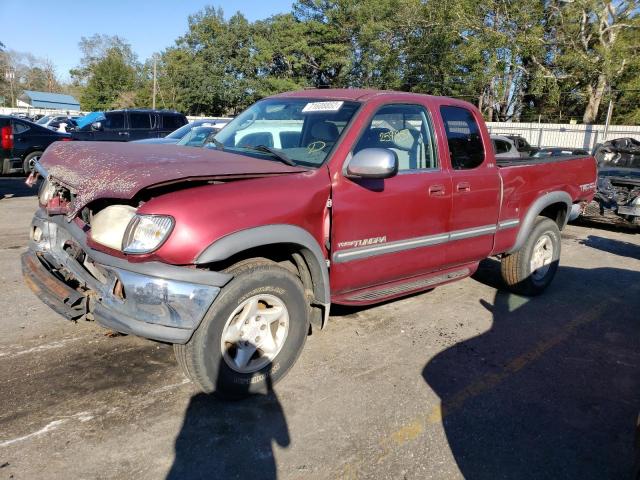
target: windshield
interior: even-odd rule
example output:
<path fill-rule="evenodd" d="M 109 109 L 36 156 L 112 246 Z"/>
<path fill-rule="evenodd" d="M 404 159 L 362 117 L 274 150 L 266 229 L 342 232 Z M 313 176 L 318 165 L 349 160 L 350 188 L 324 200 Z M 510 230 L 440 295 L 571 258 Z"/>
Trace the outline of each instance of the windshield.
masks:
<path fill-rule="evenodd" d="M 263 146 L 280 151 L 297 164 L 317 167 L 323 163 L 360 105 L 356 102 L 319 99 L 275 98 L 260 101 L 247 109 L 223 128 L 215 137 L 218 147 L 228 151 L 258 158 L 273 159 L 273 155 L 267 152 L 256 151 L 254 147 Z"/>
<path fill-rule="evenodd" d="M 42 125 L 47 123 L 51 118 L 50 116 L 44 116 L 35 123 Z"/>
<path fill-rule="evenodd" d="M 165 138 L 176 139 L 180 139 L 184 137 L 190 130 L 194 128 L 194 124 L 190 123 L 187 124 L 175 130 L 166 136 Z"/>
<path fill-rule="evenodd" d="M 211 133 L 216 130 L 212 127 L 195 127 L 178 141 L 176 145 L 189 146 L 194 146 L 198 147 L 203 145 Z"/>

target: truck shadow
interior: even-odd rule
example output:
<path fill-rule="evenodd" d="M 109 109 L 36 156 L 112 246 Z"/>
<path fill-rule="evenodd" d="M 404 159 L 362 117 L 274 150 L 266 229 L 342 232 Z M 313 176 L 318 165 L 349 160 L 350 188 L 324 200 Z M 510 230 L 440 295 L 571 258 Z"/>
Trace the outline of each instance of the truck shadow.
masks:
<path fill-rule="evenodd" d="M 525 298 L 498 290 L 492 304 L 480 301 L 493 314 L 493 324 L 487 332 L 459 343 L 436 355 L 423 369 L 423 378 L 441 399 L 441 420 L 452 453 L 463 476 L 468 479 L 623 479 L 631 476 L 635 422 L 640 410 L 640 273 L 616 268 L 585 269 L 561 267 L 552 285 L 541 297 Z M 501 285 L 498 261 L 490 260 L 482 263 L 474 279 L 495 287 Z"/>
<path fill-rule="evenodd" d="M 273 388 L 269 385 L 268 394 L 256 395 L 237 401 L 221 400 L 212 395 L 198 394 L 192 397 L 188 406 L 182 427 L 175 442 L 175 459 L 166 480 L 215 479 L 229 479 L 252 478 L 263 480 L 277 480 L 277 470 L 272 446 L 274 442 L 283 447 L 288 447 L 290 443 L 289 431 L 283 409 Z"/>

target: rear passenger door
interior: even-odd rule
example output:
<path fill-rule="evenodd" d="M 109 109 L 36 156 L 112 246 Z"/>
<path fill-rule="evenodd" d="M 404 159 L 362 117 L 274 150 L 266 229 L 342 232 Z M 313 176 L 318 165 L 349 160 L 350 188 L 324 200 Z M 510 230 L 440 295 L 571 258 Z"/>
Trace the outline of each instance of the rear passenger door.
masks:
<path fill-rule="evenodd" d="M 446 247 L 442 236 L 448 229 L 451 201 L 450 175 L 439 163 L 430 116 L 426 107 L 414 104 L 388 104 L 379 107 L 367 123 L 353 149 L 352 154 L 368 148 L 384 148 L 395 152 L 399 162 L 399 170 L 396 176 L 382 180 L 366 179 L 351 179 L 341 176 L 333 186 L 332 227 L 331 248 L 332 252 L 331 275 L 332 291 L 343 298 L 343 302 L 357 302 L 359 297 L 346 292 L 395 281 L 430 272 L 442 267 L 445 262 Z"/>
<path fill-rule="evenodd" d="M 94 139 L 102 141 L 127 141 L 128 139 L 125 122 L 125 112 L 106 112 L 104 121 L 101 122 L 103 130 L 95 132 Z"/>
<path fill-rule="evenodd" d="M 161 121 L 161 125 L 158 133 L 158 137 L 164 137 L 170 133 L 176 130 L 184 125 L 183 117 L 173 114 L 160 114 Z"/>
<path fill-rule="evenodd" d="M 129 123 L 128 136 L 127 140 L 136 140 L 150 138 L 156 136 L 156 133 L 152 130 L 154 127 L 156 116 L 148 112 L 129 112 Z"/>
<path fill-rule="evenodd" d="M 450 240 L 447 253 L 447 264 L 456 265 L 477 261 L 487 257 L 492 250 L 501 200 L 500 197 L 501 187 L 499 174 L 490 152 L 485 152 L 484 143 L 479 125 L 481 121 L 472 110 L 459 106 L 441 105 L 440 112 L 445 131 L 452 170 L 451 175 L 453 190 L 450 223 Z M 487 135 L 486 141 L 488 146 L 490 141 Z"/>

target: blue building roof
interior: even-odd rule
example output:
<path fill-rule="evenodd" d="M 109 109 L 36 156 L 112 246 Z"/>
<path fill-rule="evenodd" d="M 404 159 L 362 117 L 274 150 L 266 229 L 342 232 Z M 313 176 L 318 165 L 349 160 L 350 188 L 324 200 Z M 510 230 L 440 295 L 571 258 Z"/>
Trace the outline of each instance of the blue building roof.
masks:
<path fill-rule="evenodd" d="M 42 108 L 46 108 L 64 110 L 80 110 L 80 104 L 73 96 L 64 94 L 32 91 L 25 90 L 19 99 L 29 104 L 33 107 Z"/>

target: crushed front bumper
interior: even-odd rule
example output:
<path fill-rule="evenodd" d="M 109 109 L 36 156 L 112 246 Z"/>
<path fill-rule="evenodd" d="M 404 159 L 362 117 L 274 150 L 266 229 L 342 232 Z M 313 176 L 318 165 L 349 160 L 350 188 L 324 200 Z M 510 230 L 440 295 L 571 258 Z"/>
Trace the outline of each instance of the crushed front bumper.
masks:
<path fill-rule="evenodd" d="M 221 289 L 233 277 L 221 273 L 176 266 L 156 262 L 134 263 L 94 250 L 87 246 L 85 232 L 73 222 L 67 223 L 62 216 L 49 217 L 43 210 L 38 210 L 32 222 L 29 249 L 22 257 L 22 268 L 25 282 L 42 301 L 67 319 L 76 320 L 81 318 L 94 319 L 103 326 L 121 332 L 172 343 L 185 343 L 192 335 Z"/>

